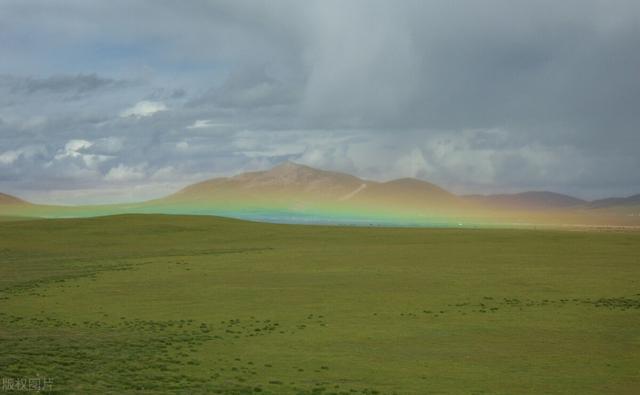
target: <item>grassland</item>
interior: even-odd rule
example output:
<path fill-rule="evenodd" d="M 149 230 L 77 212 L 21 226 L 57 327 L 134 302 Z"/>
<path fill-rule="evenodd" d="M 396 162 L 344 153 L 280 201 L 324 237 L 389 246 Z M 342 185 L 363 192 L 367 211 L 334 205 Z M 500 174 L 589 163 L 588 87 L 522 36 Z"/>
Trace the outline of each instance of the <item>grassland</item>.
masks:
<path fill-rule="evenodd" d="M 209 217 L 129 215 L 97 218 L 0 222 L 0 377 L 52 377 L 55 393 L 215 393 L 388 394 L 637 394 L 640 389 L 640 232 L 603 232 L 473 229 L 360 228 L 263 224 Z"/>

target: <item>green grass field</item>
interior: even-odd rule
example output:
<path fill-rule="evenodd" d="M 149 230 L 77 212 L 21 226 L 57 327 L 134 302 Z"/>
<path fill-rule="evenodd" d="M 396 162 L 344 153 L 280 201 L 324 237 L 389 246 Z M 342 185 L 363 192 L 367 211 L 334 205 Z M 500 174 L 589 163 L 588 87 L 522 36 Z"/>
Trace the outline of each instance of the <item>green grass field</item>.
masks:
<path fill-rule="evenodd" d="M 130 215 L 97 218 L 0 222 L 0 378 L 46 377 L 52 379 L 54 393 L 142 393 L 461 394 L 636 394 L 640 392 L 640 232 L 622 232 L 382 228 L 275 225 L 209 217 Z"/>

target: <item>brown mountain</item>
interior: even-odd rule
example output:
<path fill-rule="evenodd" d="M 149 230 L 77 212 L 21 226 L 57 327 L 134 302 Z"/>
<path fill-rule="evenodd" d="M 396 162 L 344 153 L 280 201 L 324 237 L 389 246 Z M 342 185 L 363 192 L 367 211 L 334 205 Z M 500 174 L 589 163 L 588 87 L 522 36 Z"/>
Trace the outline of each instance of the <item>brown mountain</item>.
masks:
<path fill-rule="evenodd" d="M 8 194 L 0 193 L 0 205 L 19 205 L 28 204 L 27 202 L 23 200 Z"/>
<path fill-rule="evenodd" d="M 236 199 L 257 201 L 270 200 L 284 201 L 291 200 L 336 200 L 358 188 L 364 182 L 356 177 L 345 174 L 315 169 L 307 166 L 295 164 L 291 162 L 286 162 L 269 170 L 244 173 L 231 177 L 216 178 L 191 185 L 162 200 L 174 202 L 183 201 L 204 201 Z"/>
<path fill-rule="evenodd" d="M 273 212 L 285 219 L 303 215 L 319 218 L 357 218 L 362 221 L 384 218 L 387 223 L 414 223 L 435 218 L 448 219 L 452 223 L 514 223 L 618 225 L 622 224 L 637 225 L 640 221 L 640 195 L 623 198 L 612 198 L 591 202 L 552 192 L 536 191 L 513 194 L 457 196 L 434 184 L 416 179 L 406 178 L 383 182 L 370 181 L 343 173 L 321 170 L 288 161 L 269 170 L 249 172 L 230 177 L 216 178 L 191 185 L 167 197 L 146 202 L 116 205 L 61 207 L 31 204 L 18 198 L 0 193 L 0 215 L 10 216 L 51 217 L 93 216 L 132 212 L 190 214 L 235 215 L 242 214 L 241 218 L 260 219 L 264 212 Z"/>
<path fill-rule="evenodd" d="M 602 208 L 609 208 L 623 206 L 640 206 L 640 194 L 636 194 L 628 197 L 620 198 L 609 198 L 592 201 L 588 205 L 589 208 L 599 209 Z"/>
<path fill-rule="evenodd" d="M 582 207 L 589 202 L 567 195 L 545 191 L 530 191 L 521 193 L 509 194 L 481 195 L 470 195 L 464 196 L 465 199 L 490 209 L 499 209 L 523 211 L 556 210 L 560 210 L 578 208 Z"/>
<path fill-rule="evenodd" d="M 406 208 L 421 209 L 428 208 L 447 209 L 462 208 L 466 205 L 460 198 L 434 184 L 424 181 L 412 178 L 404 178 L 381 183 L 371 182 L 350 200 L 354 201 L 373 204 L 390 205 Z"/>
<path fill-rule="evenodd" d="M 218 178 L 191 185 L 161 201 L 168 202 L 228 202 L 247 201 L 262 203 L 271 202 L 297 204 L 322 204 L 352 206 L 356 205 L 410 208 L 441 207 L 456 207 L 465 205 L 458 197 L 433 184 L 420 180 L 407 178 L 385 182 L 368 181 L 348 174 L 321 170 L 290 162 L 286 162 L 267 171 L 249 172 L 226 178 Z"/>
<path fill-rule="evenodd" d="M 192 185 L 168 197 L 152 202 L 158 204 L 196 205 L 200 207 L 263 208 L 276 207 L 281 210 L 289 210 L 299 212 L 316 209 L 348 212 L 352 210 L 363 210 L 369 213 L 382 213 L 386 215 L 445 216 L 472 218 L 479 221 L 490 220 L 505 222 L 547 222 L 566 221 L 574 223 L 584 221 L 593 223 L 595 217 L 599 223 L 608 221 L 604 216 L 617 215 L 616 222 L 621 218 L 620 210 L 599 211 L 587 201 L 570 196 L 546 191 L 533 191 L 511 194 L 457 196 L 434 184 L 416 179 L 406 178 L 383 182 L 365 180 L 348 174 L 322 170 L 290 162 L 286 162 L 269 170 L 243 173 L 232 177 L 217 178 Z M 632 197 L 627 200 L 609 199 L 598 203 L 598 207 L 606 203 L 616 206 L 627 203 L 638 197 Z"/>

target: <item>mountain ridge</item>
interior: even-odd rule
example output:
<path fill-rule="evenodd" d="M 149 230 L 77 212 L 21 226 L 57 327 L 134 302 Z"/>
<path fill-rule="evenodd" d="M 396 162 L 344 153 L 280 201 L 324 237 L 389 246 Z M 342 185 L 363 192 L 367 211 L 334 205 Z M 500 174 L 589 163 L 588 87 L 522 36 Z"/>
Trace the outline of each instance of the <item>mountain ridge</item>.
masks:
<path fill-rule="evenodd" d="M 589 203 L 588 201 L 564 194 L 548 191 L 526 191 L 523 192 L 507 194 L 473 195 L 464 195 L 463 198 L 482 204 L 493 206 L 499 206 L 510 209 L 527 209 L 531 210 L 548 209 L 556 209 L 577 208 L 585 205 Z"/>
<path fill-rule="evenodd" d="M 636 224 L 640 225 L 640 194 L 624 198 L 601 199 L 593 202 L 549 191 L 531 191 L 509 194 L 481 195 L 456 195 L 437 185 L 424 180 L 406 177 L 382 182 L 363 179 L 349 174 L 319 169 L 291 162 L 285 162 L 270 169 L 240 173 L 229 177 L 214 178 L 189 185 L 167 196 L 143 202 L 113 205 L 65 207 L 59 206 L 34 205 L 10 195 L 0 194 L 0 214 L 40 217 L 63 217 L 103 215 L 129 213 L 158 213 L 220 215 L 247 219 L 290 222 L 305 221 L 328 223 L 362 223 L 417 224 L 510 223 Z"/>
<path fill-rule="evenodd" d="M 621 206 L 640 205 L 640 194 L 636 194 L 626 197 L 614 197 L 596 200 L 589 202 L 589 208 L 606 208 L 614 206 Z"/>
<path fill-rule="evenodd" d="M 366 205 L 392 204 L 391 200 L 403 201 L 405 205 L 419 205 L 417 199 L 440 206 L 451 206 L 460 205 L 461 201 L 457 196 L 434 184 L 414 178 L 404 178 L 382 182 L 367 180 L 345 173 L 317 169 L 291 162 L 285 162 L 268 170 L 243 173 L 230 177 L 212 179 L 191 185 L 166 198 L 169 201 L 201 201 L 208 198 L 230 198 L 233 194 L 249 196 L 259 200 L 275 199 L 282 202 L 287 200 L 331 203 L 342 202 Z M 244 196 L 235 196 L 240 200 Z"/>
<path fill-rule="evenodd" d="M 190 193 L 200 188 L 206 189 L 219 187 L 226 184 L 251 181 L 246 187 L 280 186 L 294 184 L 305 185 L 311 181 L 323 180 L 326 184 L 328 178 L 333 177 L 340 178 L 344 185 L 351 188 L 346 195 L 339 196 L 339 200 L 346 200 L 376 186 L 394 186 L 403 188 L 409 192 L 413 189 L 424 189 L 444 196 L 482 203 L 504 204 L 510 207 L 510 200 L 519 200 L 528 201 L 542 206 L 546 203 L 553 207 L 576 207 L 583 206 L 590 209 L 611 207 L 611 206 L 640 204 L 640 193 L 625 197 L 612 197 L 594 200 L 590 201 L 565 194 L 546 190 L 533 190 L 510 193 L 480 194 L 468 194 L 456 195 L 437 185 L 421 179 L 406 177 L 384 181 L 373 181 L 364 179 L 345 173 L 319 169 L 289 161 L 286 161 L 267 170 L 243 172 L 232 176 L 207 179 L 187 186 L 167 196 L 152 200 L 157 201 Z M 0 192 L 0 204 L 33 204 L 25 200 L 9 194 Z M 305 190 L 312 191 L 317 187 L 325 186 L 321 183 Z"/>

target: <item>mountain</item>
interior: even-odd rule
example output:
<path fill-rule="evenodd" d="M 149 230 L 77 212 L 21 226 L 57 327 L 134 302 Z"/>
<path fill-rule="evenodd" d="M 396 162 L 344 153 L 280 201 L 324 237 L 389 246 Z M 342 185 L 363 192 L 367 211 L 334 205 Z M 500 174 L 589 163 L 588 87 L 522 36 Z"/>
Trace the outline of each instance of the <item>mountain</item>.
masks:
<path fill-rule="evenodd" d="M 351 200 L 368 204 L 391 205 L 401 208 L 426 209 L 460 209 L 464 206 L 464 202 L 455 195 L 445 190 L 434 184 L 424 181 L 412 178 L 404 178 L 381 183 L 370 182 L 357 193 Z"/>
<path fill-rule="evenodd" d="M 545 191 L 531 191 L 522 193 L 508 194 L 482 195 L 468 195 L 463 197 L 467 200 L 476 203 L 488 208 L 524 211 L 537 210 L 558 210 L 581 207 L 588 203 L 587 201 L 563 194 Z"/>
<path fill-rule="evenodd" d="M 297 200 L 301 199 L 314 201 L 328 199 L 338 200 L 359 188 L 365 182 L 356 177 L 346 174 L 320 170 L 290 162 L 286 162 L 266 171 L 249 172 L 230 177 L 218 178 L 198 183 L 187 187 L 173 195 L 166 198 L 167 201 L 203 201 L 235 199 L 259 201 L 276 199 L 280 201 Z"/>
<path fill-rule="evenodd" d="M 21 205 L 28 204 L 26 201 L 10 195 L 2 193 L 0 193 L 0 205 Z"/>
<path fill-rule="evenodd" d="M 25 216 L 25 212 L 30 210 L 30 209 L 35 206 L 28 202 L 14 196 L 2 193 L 0 193 L 0 220 L 6 220 L 6 218 L 13 218 Z"/>
<path fill-rule="evenodd" d="M 232 177 L 215 178 L 189 186 L 165 198 L 146 203 L 144 207 L 147 211 L 225 215 L 250 219 L 290 222 L 325 222 L 445 225 L 466 223 L 487 224 L 495 223 L 586 224 L 624 224 L 637 222 L 637 217 L 632 217 L 626 212 L 610 210 L 605 212 L 590 209 L 587 201 L 558 193 L 543 191 L 534 191 L 512 194 L 457 196 L 434 184 L 413 178 L 405 178 L 384 182 L 367 180 L 343 173 L 321 170 L 290 162 L 286 162 L 269 170 L 243 173 Z"/>
<path fill-rule="evenodd" d="M 152 213 L 218 215 L 252 220 L 294 223 L 325 223 L 435 226 L 502 225 L 526 224 L 596 226 L 640 225 L 640 194 L 624 198 L 611 198 L 591 202 L 553 192 L 535 191 L 512 194 L 458 196 L 432 183 L 412 178 L 405 178 L 382 182 L 367 180 L 343 173 L 322 170 L 290 162 L 286 162 L 268 170 L 247 172 L 230 177 L 216 178 L 191 185 L 167 197 L 138 203 L 92 206 L 53 206 L 32 204 L 12 196 L 0 193 L 0 216 L 45 217 L 84 217 L 128 213 Z"/>
<path fill-rule="evenodd" d="M 597 209 L 604 208 L 611 208 L 617 206 L 640 206 L 640 194 L 636 194 L 628 197 L 620 198 L 609 198 L 592 201 L 588 205 L 589 208 Z"/>
<path fill-rule="evenodd" d="M 267 171 L 249 172 L 226 178 L 217 178 L 189 186 L 173 195 L 155 202 L 162 204 L 186 204 L 224 208 L 245 207 L 275 208 L 298 212 L 329 211 L 381 213 L 389 213 L 425 211 L 440 211 L 444 209 L 459 209 L 465 205 L 458 197 L 431 183 L 409 178 L 383 182 L 364 180 L 348 174 L 321 170 L 290 162 L 286 162 Z"/>

